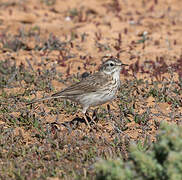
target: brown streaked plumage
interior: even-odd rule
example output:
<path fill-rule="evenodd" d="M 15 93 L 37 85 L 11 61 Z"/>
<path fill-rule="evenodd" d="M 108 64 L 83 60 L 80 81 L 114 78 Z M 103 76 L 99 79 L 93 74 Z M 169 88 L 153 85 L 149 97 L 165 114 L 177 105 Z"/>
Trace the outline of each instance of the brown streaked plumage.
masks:
<path fill-rule="evenodd" d="M 42 101 L 51 99 L 60 98 L 69 99 L 78 103 L 82 105 L 83 109 L 82 113 L 86 114 L 87 109 L 92 106 L 100 105 L 112 100 L 114 98 L 117 91 L 120 85 L 120 71 L 123 64 L 122 63 L 119 59 L 115 58 L 111 58 L 102 63 L 102 64 L 99 69 L 99 71 L 83 79 L 79 82 L 72 85 L 56 93 L 49 97 L 44 98 L 35 100 L 34 100 L 28 104 L 30 104 Z M 86 117 L 86 119 L 85 119 L 89 127 L 89 124 Z"/>

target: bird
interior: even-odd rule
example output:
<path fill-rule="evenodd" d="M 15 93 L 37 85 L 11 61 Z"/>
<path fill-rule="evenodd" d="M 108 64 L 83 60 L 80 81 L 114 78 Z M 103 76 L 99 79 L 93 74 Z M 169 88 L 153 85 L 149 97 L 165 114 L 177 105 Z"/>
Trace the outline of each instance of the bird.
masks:
<path fill-rule="evenodd" d="M 84 118 L 89 128 L 90 128 L 89 122 L 88 122 L 86 114 L 89 107 L 93 107 L 99 105 L 105 104 L 105 103 L 113 100 L 116 96 L 117 90 L 119 89 L 120 85 L 120 70 L 121 72 L 123 66 L 129 66 L 126 64 L 122 63 L 120 59 L 116 58 L 109 58 L 103 62 L 100 66 L 98 71 L 94 73 L 89 75 L 78 82 L 69 86 L 66 88 L 48 97 L 33 100 L 27 104 L 31 104 L 39 102 L 46 100 L 61 98 L 64 99 L 68 99 L 81 105 L 83 109 L 82 110 L 83 115 L 84 113 Z"/>

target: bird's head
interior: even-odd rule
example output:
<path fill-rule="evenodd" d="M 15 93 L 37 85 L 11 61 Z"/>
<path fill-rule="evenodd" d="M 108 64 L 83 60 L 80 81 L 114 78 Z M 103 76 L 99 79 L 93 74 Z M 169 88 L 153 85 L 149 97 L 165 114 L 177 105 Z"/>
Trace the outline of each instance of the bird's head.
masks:
<path fill-rule="evenodd" d="M 118 58 L 110 58 L 108 59 L 102 63 L 102 64 L 99 69 L 99 71 L 101 71 L 107 74 L 119 73 L 117 74 L 119 74 L 123 66 L 128 66 L 127 64 L 123 64 Z"/>

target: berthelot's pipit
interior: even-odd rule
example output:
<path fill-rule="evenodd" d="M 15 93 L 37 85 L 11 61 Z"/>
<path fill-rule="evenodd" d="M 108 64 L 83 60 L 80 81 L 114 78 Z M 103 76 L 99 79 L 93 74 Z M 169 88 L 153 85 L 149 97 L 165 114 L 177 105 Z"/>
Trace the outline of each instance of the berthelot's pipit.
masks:
<path fill-rule="evenodd" d="M 114 99 L 117 91 L 120 85 L 120 72 L 122 68 L 122 66 L 127 65 L 122 63 L 119 59 L 115 58 L 110 58 L 105 61 L 102 64 L 99 69 L 99 71 L 91 75 L 90 75 L 83 79 L 79 82 L 68 87 L 52 95 L 52 96 L 34 100 L 33 101 L 28 104 L 30 104 L 42 101 L 47 100 L 58 98 L 68 99 L 78 103 L 83 107 L 82 113 L 83 112 L 85 120 L 88 126 L 90 127 L 86 115 L 87 109 L 92 106 L 95 106 L 103 104 Z"/>

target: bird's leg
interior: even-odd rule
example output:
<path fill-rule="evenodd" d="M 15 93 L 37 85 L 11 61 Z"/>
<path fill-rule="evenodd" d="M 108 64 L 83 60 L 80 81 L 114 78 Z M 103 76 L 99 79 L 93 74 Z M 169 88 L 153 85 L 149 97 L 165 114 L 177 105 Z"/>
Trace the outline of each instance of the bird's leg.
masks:
<path fill-rule="evenodd" d="M 94 125 L 97 125 L 95 121 L 96 118 L 97 120 L 97 115 L 96 115 L 99 108 L 98 108 L 94 110 L 92 116 L 89 116 L 88 111 L 86 112 L 87 120 L 88 118 L 92 121 L 89 123 L 94 123 Z"/>
<path fill-rule="evenodd" d="M 95 121 L 98 117 L 97 118 L 97 113 L 99 108 L 96 108 L 93 112 L 92 117 L 92 121 L 96 126 L 96 122 Z"/>
<path fill-rule="evenodd" d="M 89 123 L 88 120 L 87 116 L 88 118 L 87 112 L 88 106 L 83 106 L 82 114 L 83 113 L 84 114 L 84 118 L 88 127 L 89 127 L 89 130 L 91 128 Z"/>
<path fill-rule="evenodd" d="M 92 121 L 96 126 L 96 122 L 95 122 L 93 117 L 91 118 L 88 113 L 87 108 L 88 110 L 88 107 L 84 107 L 82 112 L 84 113 L 84 118 L 86 122 L 86 123 L 90 130 L 91 127 L 88 121 L 88 119 L 91 119 L 91 123 Z"/>
<path fill-rule="evenodd" d="M 90 130 L 91 128 L 91 127 L 88 121 L 88 118 L 91 119 L 91 124 L 93 122 L 95 126 L 95 127 L 100 128 L 96 125 L 98 124 L 94 121 L 97 117 L 96 118 L 94 117 L 90 117 L 87 110 L 86 110 L 84 114 L 84 116 L 86 123 Z M 98 109 L 97 109 L 95 113 L 96 113 Z"/>
<path fill-rule="evenodd" d="M 87 113 L 88 112 L 84 113 L 84 118 L 86 122 L 86 123 L 90 130 L 91 127 L 89 123 L 87 118 L 88 116 L 87 117 Z"/>

